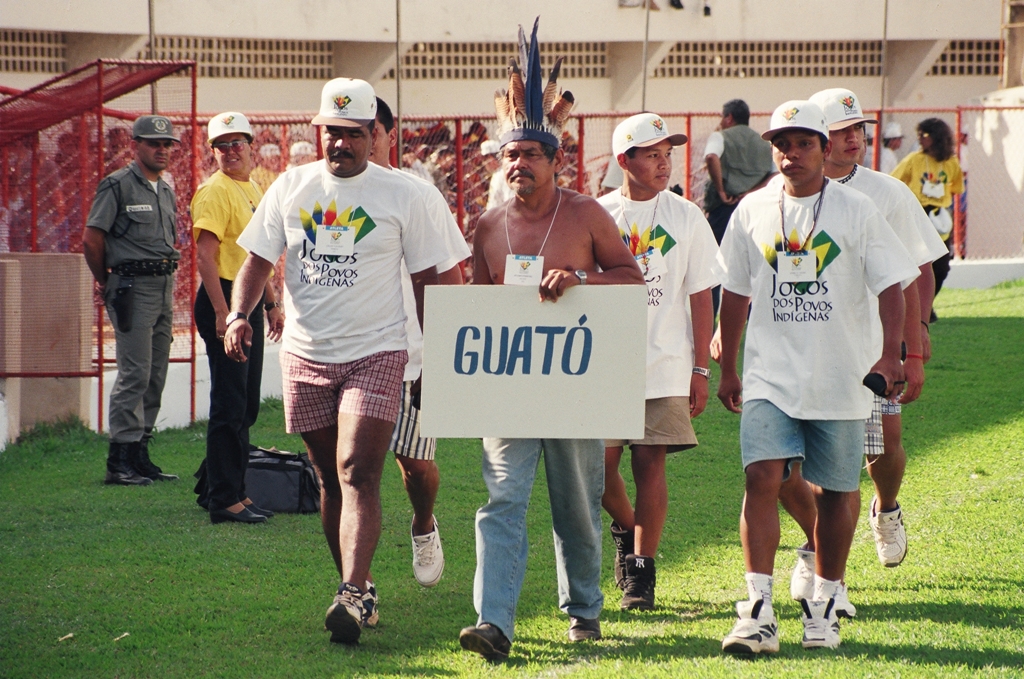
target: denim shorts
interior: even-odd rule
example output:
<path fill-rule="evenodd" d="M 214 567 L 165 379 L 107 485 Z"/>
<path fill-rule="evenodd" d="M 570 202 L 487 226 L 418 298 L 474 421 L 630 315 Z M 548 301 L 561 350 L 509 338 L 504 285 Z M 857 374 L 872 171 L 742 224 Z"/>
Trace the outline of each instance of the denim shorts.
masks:
<path fill-rule="evenodd" d="M 810 482 L 827 490 L 839 492 L 852 492 L 858 490 L 865 442 L 865 420 L 800 420 L 790 417 L 769 401 L 761 399 L 744 402 L 740 428 L 741 455 L 744 468 L 753 463 L 768 460 L 788 460 L 783 480 L 788 479 L 791 465 L 802 461 L 802 475 Z"/>

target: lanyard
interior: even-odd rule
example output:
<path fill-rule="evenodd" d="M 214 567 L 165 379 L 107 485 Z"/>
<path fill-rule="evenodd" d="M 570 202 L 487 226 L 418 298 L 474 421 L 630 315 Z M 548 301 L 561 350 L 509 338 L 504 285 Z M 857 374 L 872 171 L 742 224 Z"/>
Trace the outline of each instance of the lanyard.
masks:
<path fill-rule="evenodd" d="M 241 188 L 236 181 L 228 177 L 236 187 L 242 196 L 249 204 L 253 213 L 255 213 L 256 209 L 256 205 L 252 201 Z M 257 192 L 259 192 L 258 188 L 255 185 L 250 178 L 248 181 L 251 187 L 257 188 Z"/>
<path fill-rule="evenodd" d="M 828 178 L 823 178 L 822 186 L 817 200 L 814 205 L 812 223 L 811 229 L 802 246 L 798 249 L 793 249 L 789 247 L 789 242 L 785 230 L 784 203 L 785 190 L 784 186 L 780 191 L 779 205 L 783 247 L 785 251 L 792 252 L 806 252 L 815 230 L 821 210 L 825 193 L 825 189 L 828 182 Z"/>
<path fill-rule="evenodd" d="M 545 246 L 552 229 L 554 223 L 559 209 L 562 195 L 560 187 L 558 190 L 558 198 L 554 212 L 548 229 L 537 256 L 540 256 Z M 511 245 L 508 227 L 508 211 L 509 207 L 513 201 L 509 200 L 506 204 L 504 219 L 504 225 L 506 237 L 510 254 L 515 254 Z"/>
<path fill-rule="evenodd" d="M 626 209 L 622 189 L 618 193 L 623 222 L 625 223 L 627 234 L 631 233 L 631 225 L 626 215 Z M 660 201 L 661 192 L 659 191 L 656 196 L 654 211 L 652 215 L 650 227 L 652 230 L 656 224 L 656 219 L 657 211 Z"/>

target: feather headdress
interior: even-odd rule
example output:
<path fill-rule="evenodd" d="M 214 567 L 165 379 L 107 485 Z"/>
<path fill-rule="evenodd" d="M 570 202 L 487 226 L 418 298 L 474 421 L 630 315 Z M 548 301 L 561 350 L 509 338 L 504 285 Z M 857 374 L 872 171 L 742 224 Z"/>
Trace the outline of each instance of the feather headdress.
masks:
<path fill-rule="evenodd" d="M 511 57 L 509 61 L 509 88 L 495 92 L 495 105 L 498 121 L 498 131 L 501 147 L 513 141 L 528 140 L 541 142 L 559 148 L 561 131 L 574 105 L 574 98 L 570 91 L 558 93 L 556 84 L 563 58 L 559 56 L 550 72 L 546 85 L 542 82 L 538 36 L 539 17 L 535 20 L 530 41 L 528 45 L 522 26 L 519 27 L 518 47 L 519 58 Z"/>

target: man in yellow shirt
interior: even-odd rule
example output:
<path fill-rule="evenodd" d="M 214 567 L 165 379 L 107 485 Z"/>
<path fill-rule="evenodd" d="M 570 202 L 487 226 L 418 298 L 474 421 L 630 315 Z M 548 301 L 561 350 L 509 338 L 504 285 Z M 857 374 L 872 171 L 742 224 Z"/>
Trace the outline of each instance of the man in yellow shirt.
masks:
<path fill-rule="evenodd" d="M 246 363 L 238 363 L 225 356 L 223 343 L 232 285 L 247 254 L 236 242 L 264 194 L 250 177 L 253 167 L 251 125 L 242 113 L 228 112 L 215 116 L 208 125 L 208 137 L 219 169 L 197 191 L 192 201 L 193 234 L 197 244 L 197 266 L 202 283 L 195 302 L 195 324 L 206 345 L 210 369 L 211 387 L 206 459 L 196 488 L 199 503 L 208 509 L 213 523 L 228 521 L 251 523 L 265 522 L 273 513 L 254 506 L 245 493 L 244 481 L 249 455 L 249 429 L 255 422 L 259 413 L 263 352 L 264 310 L 267 314 L 267 337 L 278 341 L 283 329 L 284 317 L 270 281 L 266 284 L 262 304 L 257 306 L 248 319 L 255 330 Z"/>

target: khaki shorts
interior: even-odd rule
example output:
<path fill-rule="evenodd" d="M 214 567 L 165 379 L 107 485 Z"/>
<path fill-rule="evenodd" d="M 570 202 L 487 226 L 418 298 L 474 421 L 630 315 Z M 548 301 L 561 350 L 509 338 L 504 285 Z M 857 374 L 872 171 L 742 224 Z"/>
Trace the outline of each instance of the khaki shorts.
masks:
<path fill-rule="evenodd" d="M 699 445 L 689 417 L 689 397 L 675 396 L 645 400 L 645 431 L 643 440 L 605 440 L 605 447 L 621 447 L 628 445 L 666 446 L 669 453 L 690 449 Z"/>

